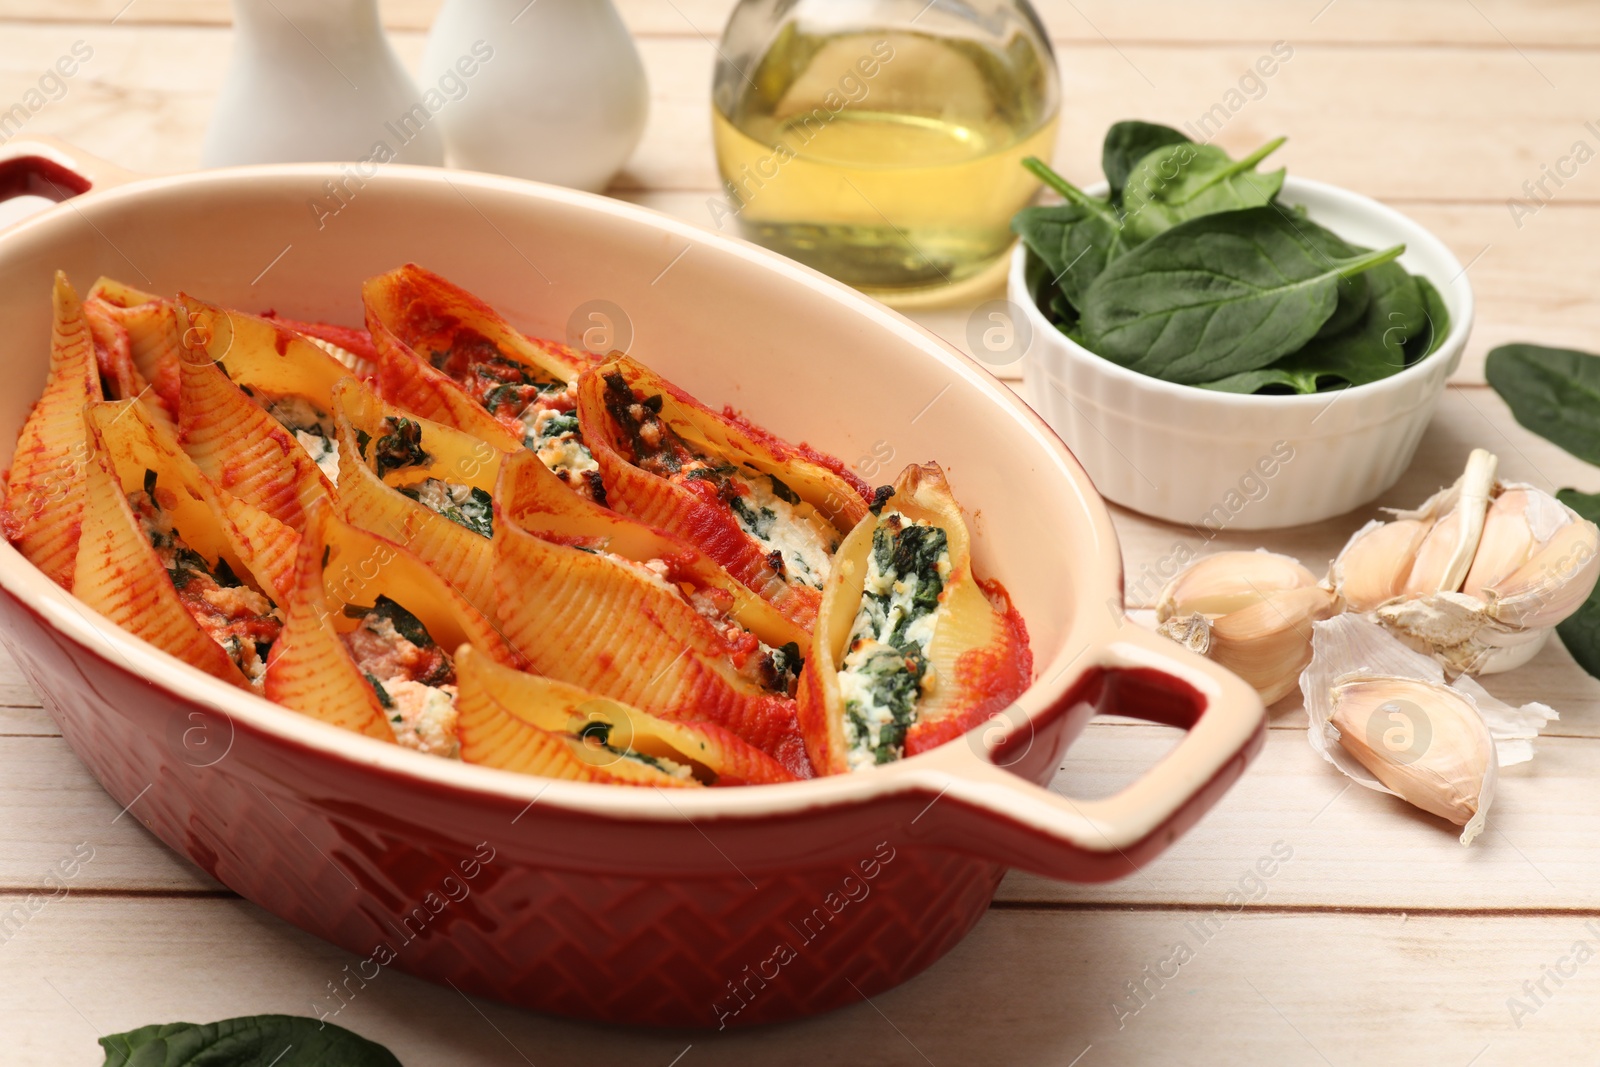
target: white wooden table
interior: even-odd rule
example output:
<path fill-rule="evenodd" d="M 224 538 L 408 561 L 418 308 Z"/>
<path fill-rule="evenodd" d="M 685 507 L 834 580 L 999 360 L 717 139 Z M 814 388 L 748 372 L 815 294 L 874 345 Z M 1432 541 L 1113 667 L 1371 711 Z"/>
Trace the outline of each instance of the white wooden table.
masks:
<path fill-rule="evenodd" d="M 1437 821 L 1346 782 L 1309 750 L 1297 702 L 1280 703 L 1261 759 L 1205 821 L 1147 871 L 1116 884 L 1080 888 L 1012 874 L 973 936 L 927 974 L 867 1004 L 795 1025 L 732 1035 L 627 1032 L 535 1016 L 392 973 L 365 989 L 338 1020 L 391 1047 L 409 1067 L 437 1064 L 1082 1064 L 1500 1064 L 1592 1062 L 1600 1039 L 1600 962 L 1587 961 L 1558 982 L 1544 976 L 1581 941 L 1600 952 L 1600 691 L 1554 641 L 1529 667 L 1489 681 L 1503 699 L 1544 699 L 1562 712 L 1531 763 L 1505 771 L 1488 832 L 1468 851 Z M 1206 113 L 1275 40 L 1293 45 L 1293 58 L 1228 121 L 1219 141 L 1234 151 L 1290 134 L 1281 158 L 1294 173 L 1350 186 L 1384 199 L 1435 230 L 1469 266 L 1481 309 L 1474 341 L 1409 474 L 1380 503 L 1413 505 L 1454 476 L 1474 445 L 1498 451 L 1506 478 L 1600 490 L 1600 474 L 1519 428 L 1481 378 L 1484 351 L 1511 338 L 1600 349 L 1600 304 L 1592 300 L 1600 254 L 1600 162 L 1581 170 L 1519 226 L 1506 202 L 1582 140 L 1599 149 L 1600 5 L 1574 0 L 1041 0 L 1064 73 L 1065 110 L 1057 165 L 1081 183 L 1096 177 L 1099 135 L 1112 120 L 1136 116 L 1178 124 Z M 0 932 L 0 1060 L 8 1064 L 99 1064 L 95 1036 L 153 1022 L 271 1012 L 303 1013 L 350 958 L 235 897 L 162 847 L 79 766 L 13 666 L 0 660 L 0 915 L 35 893 L 53 897 L 22 926 Z M 129 167 L 160 172 L 192 168 L 227 56 L 229 10 L 210 0 L 0 0 L 0 107 L 10 106 L 73 41 L 87 41 L 95 55 L 23 131 L 56 134 Z M 621 0 L 652 80 L 652 124 L 613 194 L 706 225 L 716 185 L 707 106 L 714 45 L 731 0 Z M 1070 754 L 1056 785 L 1081 796 L 1110 793 L 1161 756 L 1177 735 L 1161 728 L 1097 722 Z M 1369 511 L 1307 528 L 1218 537 L 1215 547 L 1274 547 L 1320 568 Z M 1193 532 L 1117 512 L 1131 579 Z M 401 55 L 413 63 L 438 0 L 391 0 L 383 8 Z M 1180 942 L 1193 958 L 1135 1001 L 1128 990 L 1173 957 Z M 967 308 L 915 316 L 962 346 Z M 1276 848 L 1293 856 L 1259 882 L 1251 871 Z M 93 852 L 65 885 L 51 877 L 60 861 Z M 1514 1019 L 1508 997 L 1536 1008 Z"/>

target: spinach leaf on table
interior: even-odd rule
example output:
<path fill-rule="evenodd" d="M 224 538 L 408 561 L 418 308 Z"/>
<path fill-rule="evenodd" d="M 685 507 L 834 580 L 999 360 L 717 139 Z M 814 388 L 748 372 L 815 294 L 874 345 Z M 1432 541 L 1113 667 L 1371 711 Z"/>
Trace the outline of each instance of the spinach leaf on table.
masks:
<path fill-rule="evenodd" d="M 388 1050 L 344 1028 L 307 1017 L 265 1015 L 234 1018 L 201 1025 L 189 1023 L 156 1024 L 99 1039 L 106 1055 L 103 1067 L 401 1067 L 400 1061 Z"/>
<path fill-rule="evenodd" d="M 1121 206 L 1122 191 L 1135 166 L 1146 156 L 1158 149 L 1169 145 L 1190 142 L 1190 138 L 1179 131 L 1167 126 L 1135 120 L 1116 122 L 1107 132 L 1102 149 L 1102 169 L 1109 184 L 1111 204 Z"/>
<path fill-rule="evenodd" d="M 1395 259 L 1405 246 L 1346 257 L 1330 257 L 1306 236 L 1303 229 L 1273 205 L 1204 216 L 1177 225 L 1112 262 L 1089 289 L 1081 306 L 1082 330 L 1092 351 L 1130 369 L 1178 383 L 1198 384 L 1265 367 L 1308 343 L 1337 308 L 1340 281 Z"/>
<path fill-rule="evenodd" d="M 1243 160 L 1233 161 L 1224 150 L 1211 145 L 1175 144 L 1156 149 L 1138 162 L 1122 190 L 1129 244 L 1143 242 L 1183 222 L 1203 216 L 1266 205 L 1278 195 L 1286 175 L 1284 169 L 1264 174 L 1255 170 L 1257 164 L 1285 141 L 1279 137 Z"/>
<path fill-rule="evenodd" d="M 1579 351 L 1527 344 L 1508 344 L 1490 351 L 1485 367 L 1487 381 L 1504 400 L 1519 423 L 1589 463 L 1600 463 L 1600 358 Z"/>
<path fill-rule="evenodd" d="M 1557 632 L 1569 652 L 1582 668 L 1591 675 L 1600 678 L 1600 585 L 1597 585 L 1584 604 L 1572 615 L 1556 626 Z M 1600 495 L 1580 493 L 1572 489 L 1561 489 L 1557 495 L 1559 500 L 1590 522 L 1600 523 Z"/>

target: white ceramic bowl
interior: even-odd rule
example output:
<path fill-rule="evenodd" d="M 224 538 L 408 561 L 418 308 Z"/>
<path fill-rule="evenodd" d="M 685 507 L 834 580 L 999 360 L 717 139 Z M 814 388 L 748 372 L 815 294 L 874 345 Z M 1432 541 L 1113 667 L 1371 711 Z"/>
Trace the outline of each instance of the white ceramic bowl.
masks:
<path fill-rule="evenodd" d="M 1150 516 L 1207 530 L 1276 528 L 1320 521 L 1366 504 L 1394 484 L 1410 462 L 1448 379 L 1458 365 L 1473 322 L 1473 293 L 1460 263 L 1439 239 L 1407 217 L 1367 197 L 1321 183 L 1289 177 L 1280 199 L 1306 208 L 1311 217 L 1352 243 L 1369 247 L 1408 246 L 1399 262 L 1413 273 L 1427 277 L 1439 291 L 1450 313 L 1449 333 L 1439 351 L 1385 380 L 1337 392 L 1297 396 L 1237 395 L 1174 384 L 1128 370 L 1077 345 L 1049 323 L 1030 298 L 1024 279 L 1025 246 L 1015 248 L 1009 279 L 1009 299 L 1021 307 L 1033 336 L 1023 361 L 1025 398 L 1059 433 L 1107 499 Z M 1104 184 L 1089 191 L 1104 196 Z"/>

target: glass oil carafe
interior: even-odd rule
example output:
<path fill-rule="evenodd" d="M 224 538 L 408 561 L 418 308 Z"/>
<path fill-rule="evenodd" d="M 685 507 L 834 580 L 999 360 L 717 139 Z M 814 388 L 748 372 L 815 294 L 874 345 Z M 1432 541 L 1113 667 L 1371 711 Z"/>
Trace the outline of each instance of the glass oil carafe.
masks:
<path fill-rule="evenodd" d="M 719 168 L 728 196 L 727 211 L 746 237 L 899 306 L 947 302 L 997 283 L 1013 238 L 1009 219 L 1037 192 L 1037 181 L 1020 165 L 1024 156 L 1052 156 L 1059 106 L 1058 76 L 1049 39 L 1027 0 L 740 0 L 723 35 L 713 89 L 713 121 Z"/>

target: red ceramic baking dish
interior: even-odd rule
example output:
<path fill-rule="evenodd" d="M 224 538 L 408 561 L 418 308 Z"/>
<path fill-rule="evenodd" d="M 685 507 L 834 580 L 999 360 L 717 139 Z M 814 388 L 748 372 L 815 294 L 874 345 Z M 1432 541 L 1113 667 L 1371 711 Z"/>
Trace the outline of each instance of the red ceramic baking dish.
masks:
<path fill-rule="evenodd" d="M 138 180 L 53 143 L 13 141 L 0 150 L 0 197 L 35 191 L 65 201 L 0 233 L 0 460 L 5 461 L 47 368 L 51 272 L 64 268 L 82 289 L 104 273 L 151 292 L 189 291 L 228 306 L 359 325 L 359 281 L 413 260 L 472 289 L 529 332 L 622 347 L 710 403 L 734 405 L 777 433 L 844 456 L 870 481 L 887 482 L 906 461 L 938 458 L 970 516 L 979 571 L 1005 583 L 1030 628 L 1037 679 L 1001 718 L 940 749 L 864 772 L 784 785 L 677 792 L 551 781 L 433 758 L 345 732 L 243 693 L 132 638 L 77 603 L 7 546 L 0 546 L 0 634 L 83 763 L 162 841 L 249 900 L 357 955 L 342 979 L 346 996 L 388 966 L 538 1011 L 628 1023 L 715 1028 L 794 1018 L 848 1004 L 899 984 L 939 959 L 977 923 L 1008 866 L 1074 882 L 1114 879 L 1149 861 L 1198 819 L 1241 773 L 1264 739 L 1264 709 L 1238 678 L 1123 620 L 1119 548 L 1105 507 L 1065 446 L 999 381 L 916 325 L 849 289 L 778 256 L 616 200 L 497 177 L 418 168 L 305 165 L 235 169 Z M 1087 719 L 1113 712 L 1187 729 L 1183 742 L 1136 783 L 1111 799 L 1073 800 L 1044 788 Z M 310 1010 L 336 1010 L 336 989 L 314 991 Z"/>

